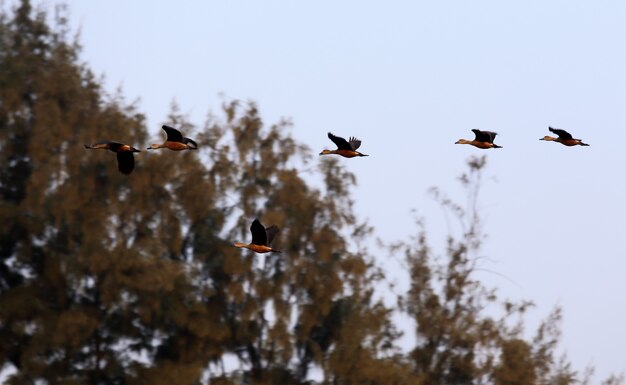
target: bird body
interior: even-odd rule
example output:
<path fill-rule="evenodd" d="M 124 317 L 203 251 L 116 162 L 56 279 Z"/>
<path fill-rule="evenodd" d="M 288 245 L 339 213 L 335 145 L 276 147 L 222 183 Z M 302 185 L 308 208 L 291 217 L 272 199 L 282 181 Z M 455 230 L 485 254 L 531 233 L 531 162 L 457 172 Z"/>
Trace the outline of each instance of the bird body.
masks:
<path fill-rule="evenodd" d="M 325 149 L 318 155 L 327 155 L 334 154 L 339 155 L 346 158 L 369 156 L 356 151 L 361 145 L 361 141 L 354 137 L 349 137 L 348 141 L 341 137 L 338 137 L 329 132 L 327 137 L 337 145 L 337 150 L 329 150 Z"/>
<path fill-rule="evenodd" d="M 118 170 L 123 173 L 127 175 L 131 174 L 134 168 L 135 163 L 133 153 L 141 151 L 129 145 L 117 142 L 111 141 L 102 141 L 90 145 L 84 144 L 85 149 L 102 149 L 109 150 L 117 154 Z"/>
<path fill-rule="evenodd" d="M 541 140 L 557 142 L 569 147 L 578 145 L 583 146 L 589 146 L 589 144 L 583 143 L 582 140 L 573 138 L 571 134 L 564 130 L 548 127 L 551 132 L 555 133 L 558 137 L 545 136 L 539 140 Z"/>
<path fill-rule="evenodd" d="M 189 138 L 182 136 L 181 132 L 174 128 L 163 124 L 162 129 L 166 132 L 167 136 L 165 143 L 159 144 L 152 144 L 147 148 L 148 150 L 166 148 L 174 151 L 191 150 L 197 150 L 198 146 L 196 142 Z"/>
<path fill-rule="evenodd" d="M 234 246 L 237 247 L 242 248 L 246 248 L 253 251 L 257 253 L 265 253 L 273 251 L 276 252 L 281 252 L 276 250 L 275 250 L 270 247 L 265 245 L 247 244 L 242 243 L 238 242 L 233 242 Z"/>
<path fill-rule="evenodd" d="M 497 133 L 489 131 L 483 131 L 476 129 L 472 129 L 475 135 L 475 139 L 473 140 L 460 139 L 454 144 L 468 144 L 481 149 L 502 148 L 502 147 L 494 143 L 493 142 L 497 134 Z"/>
<path fill-rule="evenodd" d="M 233 243 L 234 246 L 240 248 L 246 248 L 257 253 L 261 253 L 274 252 L 281 253 L 281 251 L 272 248 L 271 244 L 275 236 L 279 231 L 278 226 L 271 226 L 266 229 L 257 218 L 252 223 L 250 230 L 252 237 L 252 241 L 250 244 L 246 244 L 238 242 Z"/>

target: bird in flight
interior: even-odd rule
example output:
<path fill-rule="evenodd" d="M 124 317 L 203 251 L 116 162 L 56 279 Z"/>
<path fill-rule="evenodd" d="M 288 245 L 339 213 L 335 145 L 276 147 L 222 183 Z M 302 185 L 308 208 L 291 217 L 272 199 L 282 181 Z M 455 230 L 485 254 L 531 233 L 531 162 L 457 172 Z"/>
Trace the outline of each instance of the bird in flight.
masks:
<path fill-rule="evenodd" d="M 102 149 L 109 150 L 116 153 L 117 157 L 118 167 L 119 171 L 127 175 L 131 174 L 134 168 L 135 162 L 133 153 L 141 151 L 129 145 L 113 141 L 102 141 L 90 145 L 84 144 L 85 149 Z"/>
<path fill-rule="evenodd" d="M 281 253 L 281 251 L 272 248 L 271 244 L 275 236 L 279 231 L 278 226 L 271 226 L 266 229 L 260 222 L 258 219 L 255 219 L 250 226 L 250 231 L 252 235 L 252 240 L 250 244 L 246 244 L 237 242 L 232 243 L 235 247 L 246 248 L 257 253 L 261 253 L 274 252 Z"/>
<path fill-rule="evenodd" d="M 350 137 L 348 141 L 341 137 L 336 136 L 329 132 L 327 137 L 337 146 L 337 150 L 329 150 L 325 149 L 318 155 L 327 155 L 334 154 L 349 158 L 367 156 L 369 156 L 356 151 L 361 145 L 361 141 L 354 137 Z"/>
<path fill-rule="evenodd" d="M 539 140 L 541 140 L 558 142 L 566 146 L 573 146 L 577 145 L 584 146 L 589 146 L 589 144 L 583 143 L 582 140 L 573 138 L 571 134 L 566 131 L 562 129 L 558 129 L 550 127 L 548 129 L 559 137 L 545 136 Z"/>
<path fill-rule="evenodd" d="M 189 138 L 183 136 L 180 131 L 172 127 L 163 124 L 162 129 L 166 132 L 167 136 L 165 143 L 159 144 L 151 144 L 147 149 L 149 150 L 154 149 L 167 148 L 174 151 L 189 150 L 197 150 L 198 146 L 196 142 Z"/>
<path fill-rule="evenodd" d="M 503 148 L 493 142 L 497 134 L 497 133 L 489 131 L 483 131 L 476 129 L 472 129 L 475 135 L 475 139 L 473 140 L 460 139 L 454 144 L 468 144 L 476 147 L 482 149 L 499 148 Z"/>

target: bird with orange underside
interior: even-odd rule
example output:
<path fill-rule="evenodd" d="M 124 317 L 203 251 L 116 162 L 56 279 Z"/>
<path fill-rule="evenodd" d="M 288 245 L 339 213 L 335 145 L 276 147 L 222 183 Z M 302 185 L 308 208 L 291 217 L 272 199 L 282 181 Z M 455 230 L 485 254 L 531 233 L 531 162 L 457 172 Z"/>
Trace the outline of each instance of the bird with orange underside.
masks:
<path fill-rule="evenodd" d="M 566 131 L 562 129 L 558 129 L 550 127 L 548 127 L 551 132 L 555 133 L 558 137 L 545 136 L 539 140 L 551 141 L 560 143 L 566 146 L 574 146 L 578 145 L 583 146 L 589 146 L 589 144 L 583 143 L 582 140 L 573 138 L 571 134 Z"/>
<path fill-rule="evenodd" d="M 361 145 L 361 141 L 354 137 L 350 137 L 349 140 L 345 140 L 344 138 L 336 136 L 329 132 L 327 137 L 337 146 L 337 150 L 329 150 L 325 149 L 318 155 L 327 155 L 334 154 L 342 156 L 348 158 L 369 156 L 356 151 Z"/>
<path fill-rule="evenodd" d="M 246 248 L 257 253 L 261 253 L 274 252 L 281 253 L 281 251 L 272 248 L 271 244 L 275 236 L 279 231 L 278 227 L 273 225 L 266 229 L 260 222 L 258 219 L 255 219 L 250 227 L 250 231 L 252 235 L 252 240 L 250 244 L 246 244 L 238 242 L 233 243 L 234 246 L 240 248 Z"/>
<path fill-rule="evenodd" d="M 481 149 L 502 148 L 502 147 L 494 143 L 493 142 L 497 134 L 497 133 L 489 131 L 484 131 L 476 129 L 472 129 L 475 135 L 475 139 L 473 140 L 460 139 L 454 144 L 468 144 Z"/>
<path fill-rule="evenodd" d="M 161 144 L 152 144 L 147 148 L 148 150 L 166 148 L 174 151 L 191 150 L 197 150 L 198 146 L 196 142 L 189 138 L 183 136 L 180 131 L 172 127 L 163 124 L 162 128 L 166 133 L 167 137 L 165 142 Z"/>
<path fill-rule="evenodd" d="M 102 149 L 109 150 L 116 153 L 117 157 L 118 167 L 119 171 L 127 175 L 131 174 L 134 168 L 135 162 L 133 153 L 141 151 L 129 145 L 113 141 L 102 141 L 90 145 L 84 144 L 85 149 Z"/>

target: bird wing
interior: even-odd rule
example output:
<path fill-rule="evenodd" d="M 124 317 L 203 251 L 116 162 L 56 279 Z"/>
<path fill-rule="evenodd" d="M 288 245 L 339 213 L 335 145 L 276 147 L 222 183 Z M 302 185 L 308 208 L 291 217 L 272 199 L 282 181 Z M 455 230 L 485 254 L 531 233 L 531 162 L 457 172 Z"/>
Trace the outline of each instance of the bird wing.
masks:
<path fill-rule="evenodd" d="M 336 136 L 329 132 L 328 134 L 328 138 L 336 144 L 339 150 L 353 150 L 353 149 L 349 142 L 344 139 L 344 138 Z"/>
<path fill-rule="evenodd" d="M 495 138 L 497 134 L 497 133 L 489 131 L 483 131 L 476 129 L 472 129 L 472 130 L 475 134 L 475 139 L 476 141 L 492 143 Z"/>
<path fill-rule="evenodd" d="M 193 140 L 189 138 L 185 137 L 182 139 L 182 143 L 186 144 L 190 147 L 195 149 L 199 148 L 198 147 L 197 143 Z"/>
<path fill-rule="evenodd" d="M 350 137 L 349 139 L 349 143 L 352 149 L 356 151 L 361 145 L 361 140 L 358 139 L 354 137 Z"/>
<path fill-rule="evenodd" d="M 267 236 L 265 228 L 259 221 L 258 219 L 255 219 L 251 225 L 250 230 L 252 234 L 252 244 L 259 245 L 267 245 Z"/>
<path fill-rule="evenodd" d="M 274 238 L 279 231 L 280 231 L 278 227 L 274 225 L 272 225 L 266 229 L 267 241 L 267 246 L 270 246 Z"/>
<path fill-rule="evenodd" d="M 556 134 L 559 138 L 567 140 L 569 140 L 573 139 L 572 135 L 566 131 L 562 129 L 557 129 L 550 127 L 549 126 L 549 131 L 550 131 Z"/>
<path fill-rule="evenodd" d="M 488 135 L 489 135 L 490 139 L 489 142 L 492 143 L 495 139 L 495 138 L 498 134 L 496 132 L 486 131 L 482 131 L 485 133 Z"/>
<path fill-rule="evenodd" d="M 181 133 L 176 129 L 172 127 L 163 124 L 162 129 L 166 132 L 167 136 L 167 141 L 176 142 L 181 142 L 183 141 L 183 137 Z"/>
<path fill-rule="evenodd" d="M 109 149 L 111 143 L 115 143 L 119 145 L 121 145 L 121 143 L 114 142 L 108 141 L 98 141 L 100 142 L 96 142 L 90 145 L 86 144 L 84 144 L 84 147 L 87 149 Z"/>
<path fill-rule="evenodd" d="M 134 168 L 135 163 L 134 156 L 132 152 L 128 152 L 117 152 L 117 156 L 118 166 L 119 171 L 127 175 L 131 174 Z"/>
<path fill-rule="evenodd" d="M 120 147 L 124 146 L 124 144 L 117 142 L 109 141 L 105 143 L 108 145 L 109 150 L 116 152 L 120 149 Z"/>

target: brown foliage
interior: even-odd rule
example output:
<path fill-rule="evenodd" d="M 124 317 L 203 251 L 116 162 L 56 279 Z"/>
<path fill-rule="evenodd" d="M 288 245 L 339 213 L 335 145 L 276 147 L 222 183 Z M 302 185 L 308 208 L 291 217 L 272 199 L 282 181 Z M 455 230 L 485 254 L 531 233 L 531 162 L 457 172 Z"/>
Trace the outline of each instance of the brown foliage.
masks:
<path fill-rule="evenodd" d="M 547 319 L 531 342 L 524 339 L 520 325 L 509 326 L 510 317 L 523 314 L 529 304 L 504 303 L 503 318 L 484 315 L 486 305 L 499 303 L 494 291 L 485 289 L 474 276 L 475 262 L 471 257 L 482 241 L 478 215 L 470 210 L 461 240 L 450 239 L 444 264 L 436 264 L 422 231 L 414 246 L 404 246 L 412 284 L 399 309 L 413 318 L 418 341 L 406 355 L 397 346 L 401 334 L 390 320 L 395 310 L 384 303 L 375 289 L 384 275 L 372 256 L 359 247 L 374 231 L 353 214 L 351 193 L 357 179 L 336 159 L 323 159 L 317 167 L 310 166 L 310 151 L 289 134 L 290 121 L 267 125 L 253 102 L 227 101 L 200 129 L 184 119 L 175 103 L 165 121 L 199 141 L 199 151 L 139 153 L 132 176 L 120 174 L 110 153 L 84 150 L 82 144 L 102 140 L 119 140 L 142 149 L 150 137 L 142 114 L 120 96 L 108 96 L 88 68 L 79 62 L 80 45 L 67 39 L 67 21 L 62 15 L 50 24 L 45 10 L 33 10 L 28 0 L 22 0 L 12 12 L 0 15 L 0 223 L 0 367 L 13 370 L 6 383 L 195 384 L 208 380 L 217 384 L 305 384 L 316 378 L 323 384 L 436 384 L 491 383 L 500 384 L 571 383 L 577 378 L 567 363 L 554 360 L 560 312 Z M 257 255 L 231 247 L 232 241 L 249 238 L 248 226 L 255 216 L 282 229 L 275 243 L 284 253 Z M 462 179 L 475 199 L 484 159 L 470 161 L 470 174 Z M 440 202 L 463 216 L 464 209 L 443 198 Z"/>

